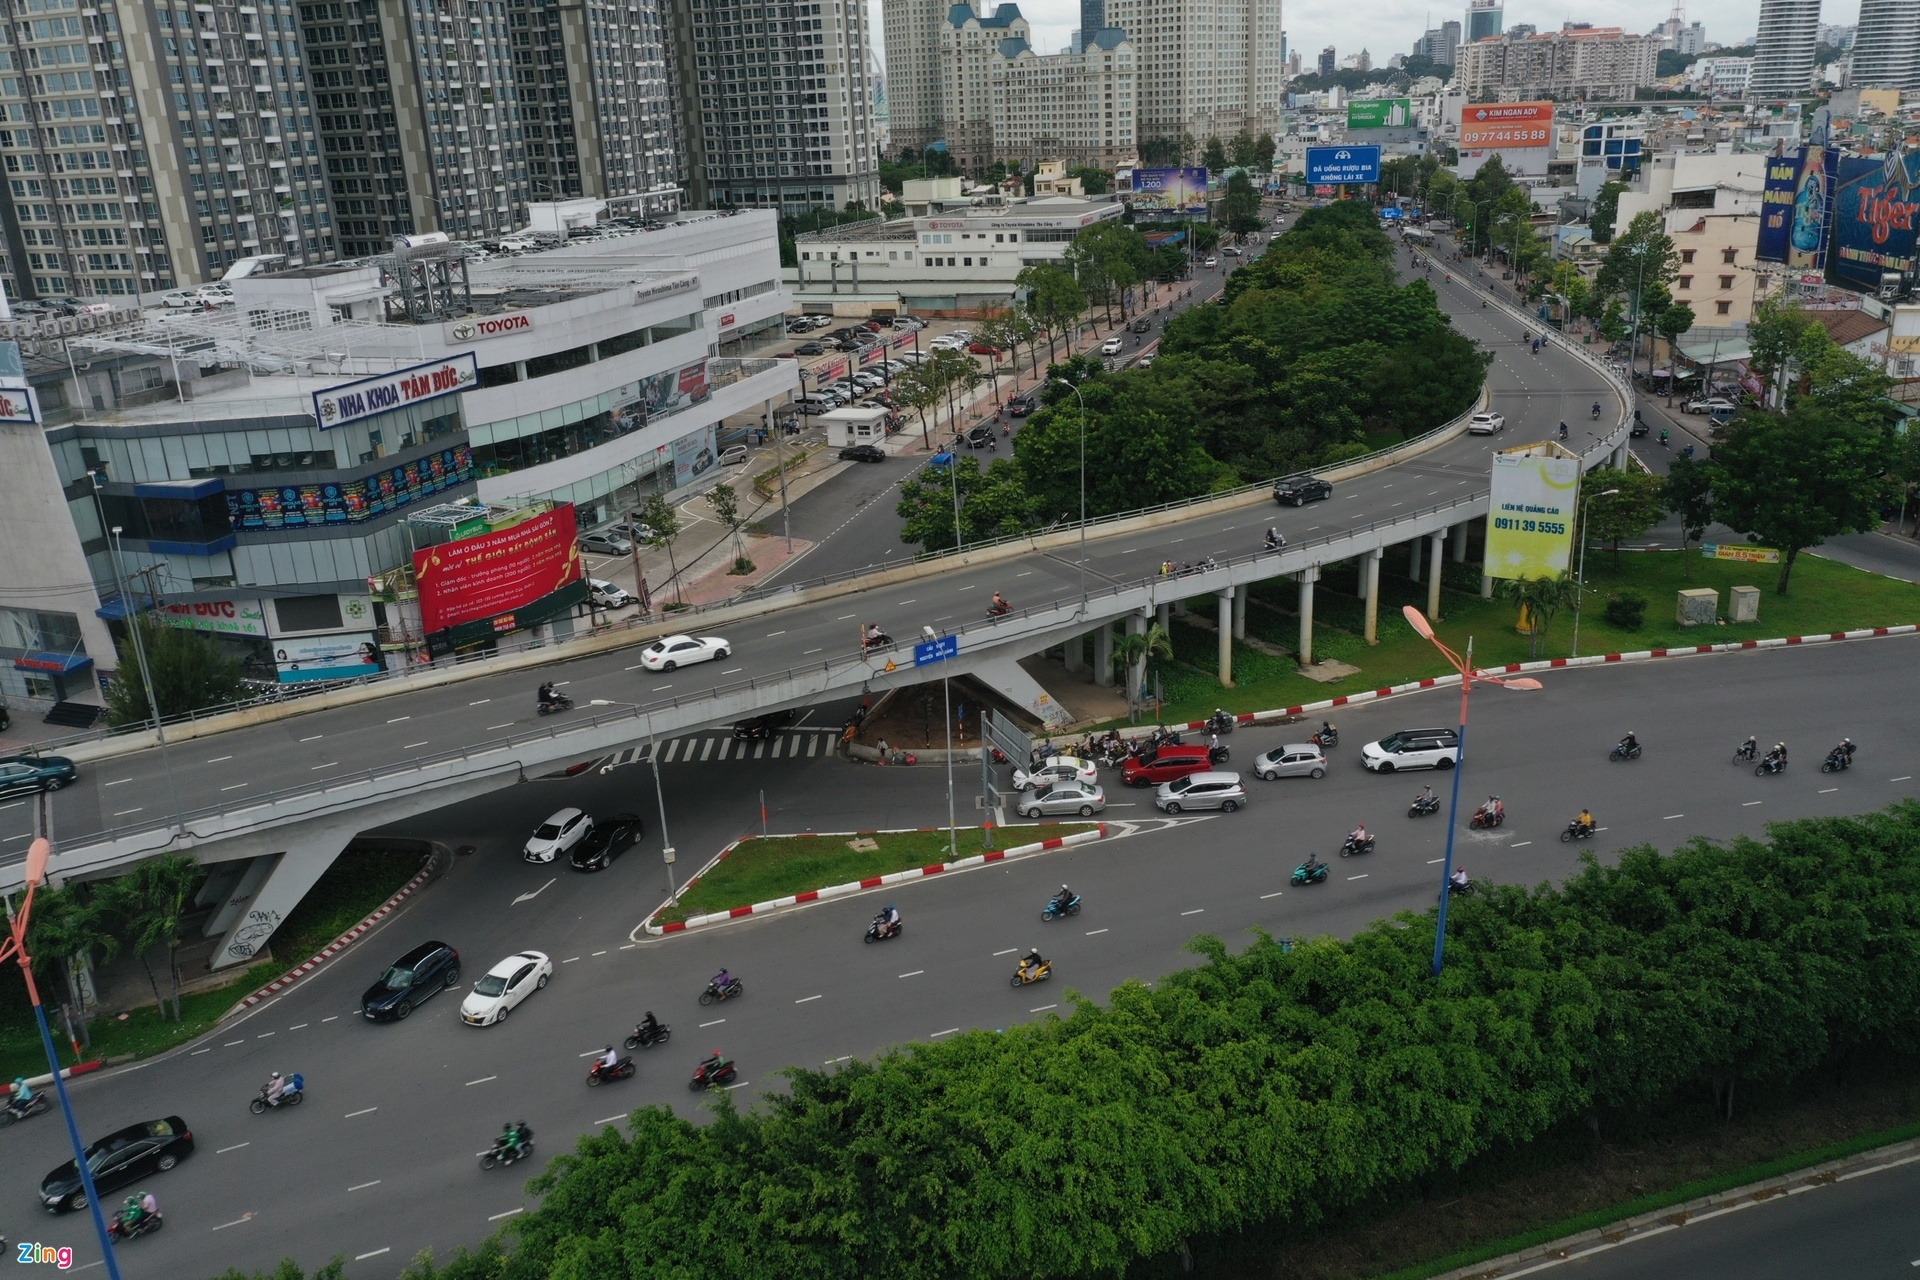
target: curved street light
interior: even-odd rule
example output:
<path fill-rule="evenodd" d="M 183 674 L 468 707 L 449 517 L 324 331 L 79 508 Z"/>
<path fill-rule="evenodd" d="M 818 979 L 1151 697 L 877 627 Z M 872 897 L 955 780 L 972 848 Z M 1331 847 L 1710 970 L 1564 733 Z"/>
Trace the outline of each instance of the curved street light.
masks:
<path fill-rule="evenodd" d="M 649 758 L 655 786 L 661 831 L 663 860 L 669 876 L 670 890 L 670 902 L 677 904 L 678 892 L 673 870 L 675 855 L 668 830 L 663 791 L 658 766 L 659 751 L 651 720 L 651 710 L 636 703 L 594 698 L 587 703 L 591 706 L 609 706 L 624 707 L 645 715 L 649 750 Z"/>
<path fill-rule="evenodd" d="M 1079 506 L 1079 563 L 1080 572 L 1081 616 L 1085 616 L 1089 605 L 1086 581 L 1086 428 L 1087 420 L 1083 394 L 1076 384 L 1056 376 L 1051 381 L 1066 387 L 1074 393 L 1079 404 L 1080 445 Z"/>

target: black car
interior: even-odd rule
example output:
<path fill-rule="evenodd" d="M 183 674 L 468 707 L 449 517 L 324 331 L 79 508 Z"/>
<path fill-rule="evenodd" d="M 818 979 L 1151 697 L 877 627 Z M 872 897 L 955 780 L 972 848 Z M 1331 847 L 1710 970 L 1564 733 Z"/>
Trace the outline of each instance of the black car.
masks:
<path fill-rule="evenodd" d="M 825 350 L 824 346 L 818 341 L 807 341 L 796 346 L 795 351 L 796 355 L 810 356 L 823 354 Z"/>
<path fill-rule="evenodd" d="M 110 1134 L 87 1147 L 86 1156 L 97 1193 L 104 1195 L 152 1174 L 167 1171 L 195 1149 L 193 1136 L 179 1116 L 134 1124 Z M 87 1208 L 86 1193 L 75 1162 L 70 1159 L 47 1174 L 39 1187 L 43 1203 L 49 1212 L 60 1213 Z"/>
<path fill-rule="evenodd" d="M 642 821 L 636 814 L 625 813 L 598 819 L 595 826 L 569 853 L 569 864 L 578 871 L 596 871 L 606 869 L 615 859 L 638 839 L 643 831 Z"/>
<path fill-rule="evenodd" d="M 405 1020 L 415 1007 L 442 989 L 456 986 L 459 980 L 459 953 L 443 942 L 432 941 L 421 944 L 401 957 L 362 995 L 363 1014 L 370 1020 Z"/>
<path fill-rule="evenodd" d="M 1038 405 L 1036 398 L 1031 395 L 1015 396 L 1006 403 L 1010 415 L 1017 418 L 1029 416 L 1037 409 Z"/>
<path fill-rule="evenodd" d="M 1649 432 L 1649 427 L 1642 417 L 1640 411 L 1636 408 L 1630 430 L 1630 437 L 1637 438 L 1646 436 Z"/>
<path fill-rule="evenodd" d="M 872 444 L 858 444 L 844 447 L 839 453 L 840 460 L 877 463 L 886 461 L 887 456 L 884 450 Z"/>
<path fill-rule="evenodd" d="M 980 425 L 969 430 L 965 437 L 965 444 L 972 449 L 988 448 L 995 445 L 995 436 L 992 426 Z"/>
<path fill-rule="evenodd" d="M 1298 507 L 1309 501 L 1326 499 L 1331 496 L 1333 489 L 1331 483 L 1312 476 L 1303 475 L 1282 479 L 1275 484 L 1272 494 L 1278 503 Z"/>
<path fill-rule="evenodd" d="M 796 718 L 796 710 L 789 708 L 766 713 L 734 723 L 732 732 L 735 739 L 758 740 L 770 738 L 774 733 L 793 724 Z"/>

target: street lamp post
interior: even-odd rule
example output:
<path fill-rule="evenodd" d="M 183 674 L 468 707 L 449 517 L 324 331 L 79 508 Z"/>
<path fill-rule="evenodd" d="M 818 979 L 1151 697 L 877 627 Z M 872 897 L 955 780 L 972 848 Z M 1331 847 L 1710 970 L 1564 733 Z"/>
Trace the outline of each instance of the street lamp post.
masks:
<path fill-rule="evenodd" d="M 1079 538 L 1081 616 L 1085 616 L 1089 605 L 1086 581 L 1086 413 L 1083 394 L 1077 385 L 1056 377 L 1055 382 L 1066 387 L 1074 393 L 1079 404 L 1080 414 Z"/>
<path fill-rule="evenodd" d="M 949 810 L 949 860 L 957 860 L 957 815 L 953 766 L 954 758 L 952 731 L 953 720 L 950 695 L 949 658 L 941 657 L 945 730 L 947 795 Z M 923 624 L 921 630 L 924 640 L 931 642 L 937 640 L 937 634 L 931 626 Z M 986 753 L 983 718 L 982 741 L 981 748 L 984 761 Z"/>
<path fill-rule="evenodd" d="M 26 942 L 36 890 L 45 880 L 51 849 L 47 839 L 38 837 L 30 844 L 25 867 L 25 899 L 16 914 L 10 896 L 4 897 L 10 941 L 0 945 L 0 962 L 11 953 L 21 970 L 62 1110 L 90 1213 L 102 1247 L 106 1269 L 111 1280 L 119 1280 L 120 1275 L 102 1207 L 58 1061 L 58 1057 L 32 971 L 32 965 Z"/>
<path fill-rule="evenodd" d="M 144 645 L 140 613 L 127 612 L 125 617 L 153 723 L 172 805 L 172 815 L 175 826 L 179 827 L 181 808 L 176 785 L 171 770 L 169 750 L 153 680 Z M 119 555 L 119 540 L 123 530 L 121 526 L 111 526 L 108 531 L 108 550 L 118 592 L 124 606 L 130 610 L 132 606 Z M 97 510 L 101 510 L 99 491 L 101 483 L 96 473 L 93 478 Z"/>
<path fill-rule="evenodd" d="M 1581 518 L 1579 524 L 1580 551 L 1576 582 L 1576 600 L 1573 626 L 1571 656 L 1578 658 L 1579 632 L 1582 602 L 1584 597 L 1584 565 L 1586 545 L 1588 540 L 1587 525 L 1591 503 L 1595 498 L 1618 495 L 1617 487 L 1591 494 L 1581 503 Z"/>
<path fill-rule="evenodd" d="M 1460 795 L 1460 781 L 1466 761 L 1467 722 L 1471 687 L 1476 680 L 1518 690 L 1537 690 L 1543 687 L 1540 682 L 1529 677 L 1505 678 L 1475 673 L 1471 663 L 1472 642 L 1470 637 L 1465 658 L 1438 640 L 1429 622 L 1417 607 L 1403 606 L 1403 615 L 1419 634 L 1431 642 L 1460 674 L 1462 694 L 1457 742 L 1457 758 L 1452 780 L 1452 793 L 1437 922 L 1431 973 L 1437 979 L 1443 968 L 1446 923 Z"/>
<path fill-rule="evenodd" d="M 663 862 L 666 866 L 670 885 L 670 902 L 677 903 L 678 891 L 673 869 L 675 856 L 669 833 L 658 764 L 658 748 L 651 721 L 651 712 L 638 704 L 593 698 L 588 705 L 597 706 L 623 706 L 640 711 L 646 716 L 649 759 L 655 786 L 661 833 Z"/>

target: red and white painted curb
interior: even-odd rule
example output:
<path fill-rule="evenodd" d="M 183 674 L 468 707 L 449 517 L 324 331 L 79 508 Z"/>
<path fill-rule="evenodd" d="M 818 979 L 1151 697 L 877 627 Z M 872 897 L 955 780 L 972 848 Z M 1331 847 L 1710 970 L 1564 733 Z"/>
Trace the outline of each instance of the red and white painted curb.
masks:
<path fill-rule="evenodd" d="M 223 1017 L 256 1004 L 262 1000 L 285 989 L 353 942 L 393 911 L 430 877 L 431 865 L 431 861 L 417 875 L 378 908 L 302 964 L 288 971 L 280 977 L 240 1000 Z"/>
<path fill-rule="evenodd" d="M 59 1073 L 62 1079 L 68 1079 L 89 1074 L 102 1069 L 105 1060 L 95 1059 L 62 1069 Z M 54 1077 L 50 1073 L 28 1078 L 26 1082 L 30 1088 L 41 1088 L 52 1084 Z M 10 1082 L 0 1086 L 0 1096 L 11 1097 L 13 1092 L 13 1086 Z"/>
<path fill-rule="evenodd" d="M 1920 625 L 1908 624 L 1804 636 L 1742 641 L 1675 648 L 1663 648 L 1571 658 L 1559 658 L 1507 664 L 1500 667 L 1476 669 L 1476 675 L 1503 675 L 1733 652 L 1803 646 L 1920 633 Z M 1453 673 L 1297 706 L 1235 715 L 1235 724 L 1261 724 L 1428 689 L 1458 685 L 1461 676 Z M 1208 720 L 1185 722 L 1181 727 L 1187 730 L 1206 730 Z M 1121 731 L 1124 737 L 1136 737 L 1151 732 L 1151 726 Z"/>
<path fill-rule="evenodd" d="M 649 933 L 657 936 L 724 922 L 756 914 L 764 914 L 782 908 L 974 867 L 1001 860 L 1032 855 L 1105 838 L 1109 830 L 1104 821 L 1095 830 L 1054 838 L 939 864 L 935 864 L 800 893 L 769 901 L 735 907 L 729 910 L 691 917 L 685 921 L 656 925 L 650 917 L 642 927 Z M 724 859 L 741 842 L 735 841 L 702 870 L 701 874 Z M 849 833 L 854 836 L 884 834 L 880 832 Z M 699 880 L 697 876 L 687 884 L 688 890 Z"/>

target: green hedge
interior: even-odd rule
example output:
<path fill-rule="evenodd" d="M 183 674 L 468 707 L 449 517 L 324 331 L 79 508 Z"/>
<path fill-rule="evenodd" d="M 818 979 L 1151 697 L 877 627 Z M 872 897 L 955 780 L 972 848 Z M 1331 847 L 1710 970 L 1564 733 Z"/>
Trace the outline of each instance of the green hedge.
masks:
<path fill-rule="evenodd" d="M 627 1136 L 610 1129 L 584 1140 L 532 1185 L 545 1200 L 476 1255 L 408 1274 L 445 1280 L 610 1280 L 615 1277 L 967 1277 L 1109 1274 L 1196 1236 L 1274 1220 L 1312 1221 L 1503 1144 L 1524 1143 L 1592 1108 L 1640 1109 L 1705 1080 L 1791 1079 L 1851 1050 L 1920 1050 L 1920 803 L 1874 815 L 1779 824 L 1764 841 L 1627 851 L 1616 869 L 1589 862 L 1562 888 L 1501 887 L 1453 908 L 1445 976 L 1430 979 L 1431 915 L 1402 914 L 1347 941 L 1320 940 L 1288 951 L 1266 937 L 1236 955 L 1211 937 L 1193 943 L 1206 962 L 1148 987 L 1133 982 L 1061 1019 L 919 1046 L 831 1073 L 791 1070 L 791 1093 L 742 1116 L 720 1095 L 711 1124 L 691 1125 L 659 1107 L 635 1112 Z"/>

